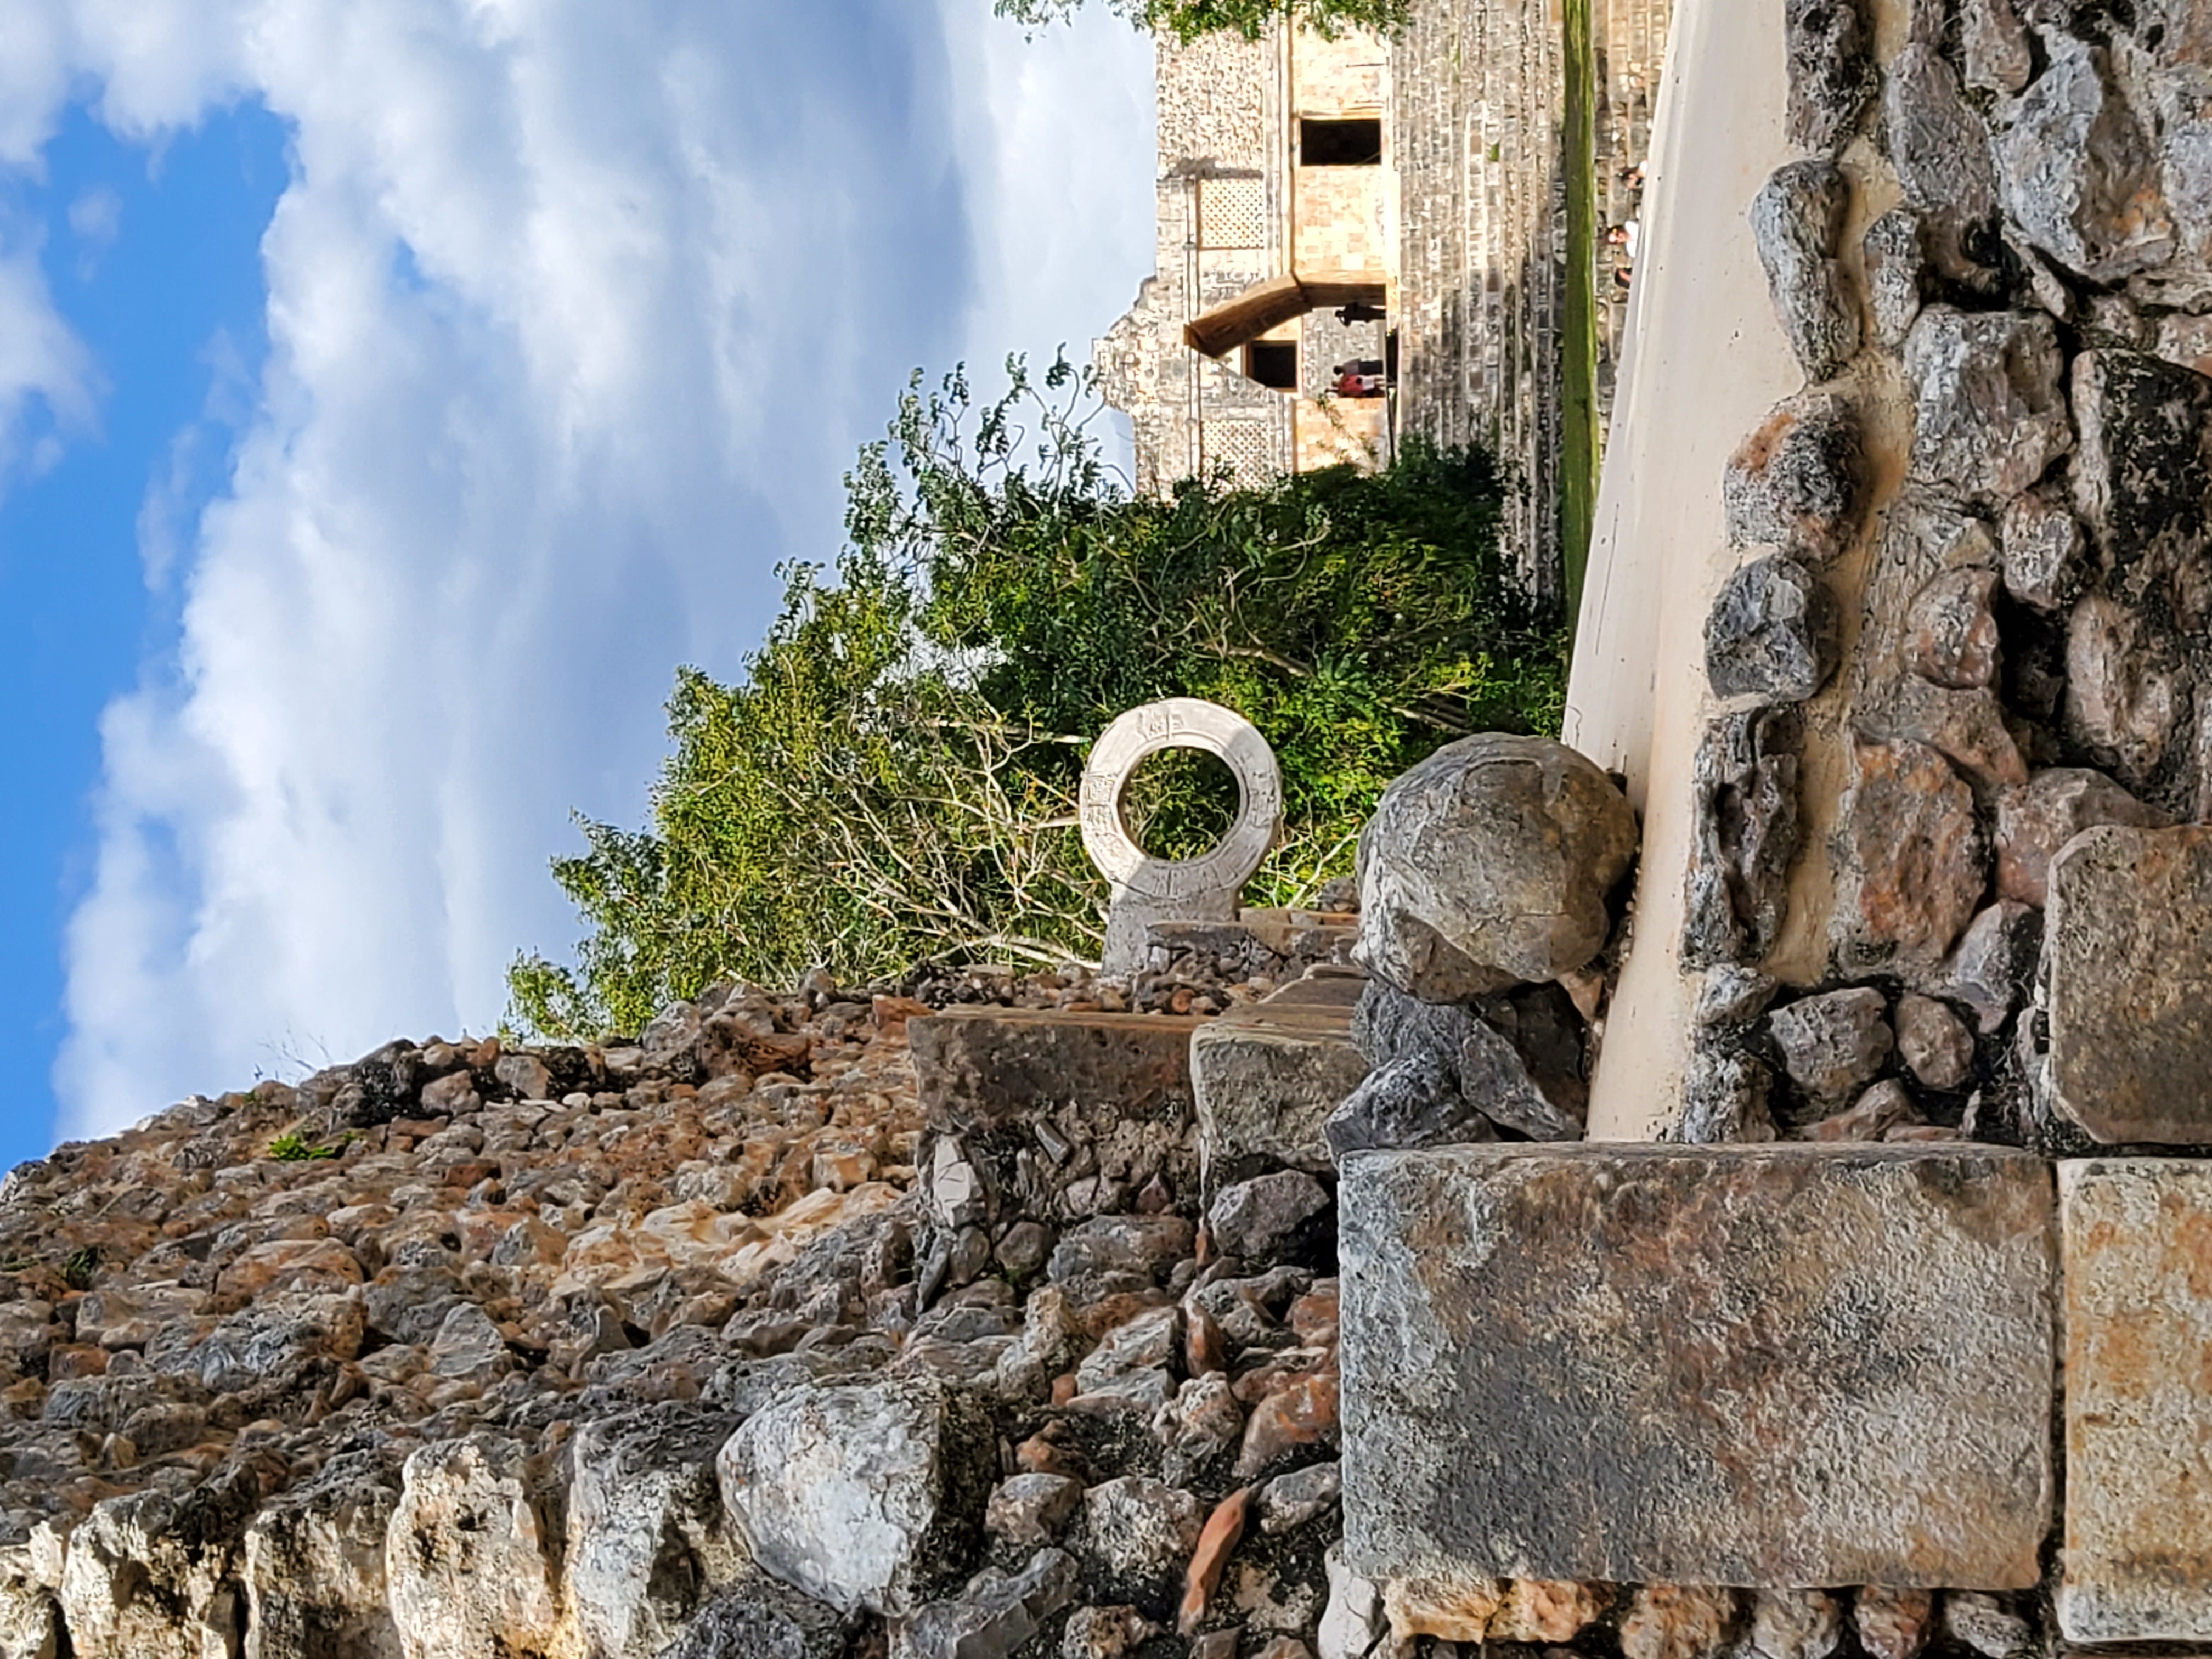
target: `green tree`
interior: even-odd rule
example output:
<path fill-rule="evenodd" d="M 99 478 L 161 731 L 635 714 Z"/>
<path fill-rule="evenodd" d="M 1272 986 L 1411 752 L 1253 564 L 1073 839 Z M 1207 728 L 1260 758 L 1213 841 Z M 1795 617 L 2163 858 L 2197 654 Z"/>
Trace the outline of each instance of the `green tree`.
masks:
<path fill-rule="evenodd" d="M 1274 744 L 1284 773 L 1286 834 L 1247 896 L 1259 903 L 1309 903 L 1320 883 L 1349 871 L 1358 830 L 1384 783 L 1446 739 L 1475 729 L 1557 730 L 1562 686 L 1560 630 L 1516 598 L 1496 552 L 1498 486 L 1483 454 L 1414 447 L 1380 474 L 1336 469 L 1239 489 L 1224 478 L 1186 483 L 1165 498 L 1129 494 L 1105 464 L 1088 425 L 1100 412 L 1087 381 L 1062 362 L 1036 386 L 1015 362 L 1008 396 L 979 406 L 959 373 L 931 391 L 912 381 L 885 441 L 866 448 L 848 479 L 847 545 L 834 568 L 789 565 L 781 613 L 734 687 L 684 669 L 669 707 L 673 750 L 653 790 L 649 830 L 584 823 L 585 849 L 553 872 L 589 927 L 574 970 L 525 957 L 510 971 L 513 1021 L 551 1036 L 634 1030 L 666 1002 L 723 976 L 786 983 L 817 963 L 848 978 L 888 977 L 933 957 L 1041 963 L 1096 955 L 1106 892 L 1082 852 L 1073 806 L 1086 745 L 1124 708 L 1164 696 L 1207 696 L 1250 718 Z M 1235 807 L 1233 780 L 1171 763 L 1142 769 L 1124 812 L 1150 852 L 1182 857 L 1210 843 Z"/>
<path fill-rule="evenodd" d="M 1364 28 L 1386 33 L 1404 27 L 1410 18 L 1411 0 L 1104 0 L 1112 10 L 1143 29 L 1164 29 L 1186 44 L 1208 33 L 1230 32 L 1255 40 L 1285 17 L 1327 38 L 1334 38 L 1346 28 Z M 996 0 L 995 13 L 1035 28 L 1070 18 L 1085 0 Z"/>

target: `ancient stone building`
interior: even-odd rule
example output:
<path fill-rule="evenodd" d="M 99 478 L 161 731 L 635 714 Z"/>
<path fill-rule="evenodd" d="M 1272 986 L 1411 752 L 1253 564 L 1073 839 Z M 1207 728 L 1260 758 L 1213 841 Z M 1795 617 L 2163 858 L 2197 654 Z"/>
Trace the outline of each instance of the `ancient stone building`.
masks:
<path fill-rule="evenodd" d="M 1409 27 L 1390 42 L 1357 33 L 1332 43 L 1285 29 L 1260 44 L 1213 38 L 1184 48 L 1164 39 L 1158 52 L 1158 234 L 1156 272 L 1095 351 L 1109 400 L 1132 416 L 1139 487 L 1156 489 L 1224 465 L 1240 479 L 1350 460 L 1364 465 L 1388 459 L 1402 434 L 1486 446 L 1501 459 L 1510 484 L 1504 535 L 1515 564 L 1531 589 L 1552 598 L 1563 593 L 1561 505 L 1568 469 L 1592 470 L 1625 327 L 1626 298 L 1597 233 L 1638 211 L 1630 166 L 1647 152 L 1672 0 L 1601 0 L 1586 9 L 1516 0 L 1417 0 Z M 1387 400 L 1333 397 L 1330 370 L 1343 361 L 1382 358 L 1391 365 Z M 1385 319 L 1346 325 L 1336 313 L 1347 295 L 1377 291 Z M 1587 271 L 1571 253 L 1570 219 L 1580 211 L 1594 241 Z M 1590 91 L 1569 99 L 1573 64 L 1585 63 Z M 1568 142 L 1588 122 L 1588 161 Z M 1570 352 L 1595 359 L 1570 376 Z"/>
<path fill-rule="evenodd" d="M 1390 437 L 1385 398 L 1335 395 L 1332 371 L 1338 363 L 1385 356 L 1381 313 L 1395 270 L 1397 186 L 1390 152 L 1389 52 L 1380 40 L 1360 33 L 1330 41 L 1285 27 L 1260 43 L 1216 36 L 1182 47 L 1164 38 L 1158 52 L 1158 264 L 1133 307 L 1095 348 L 1107 398 L 1133 418 L 1139 488 L 1153 489 L 1223 467 L 1243 481 L 1347 460 L 1370 465 L 1388 456 Z M 1372 320 L 1340 320 L 1337 307 L 1371 310 Z"/>

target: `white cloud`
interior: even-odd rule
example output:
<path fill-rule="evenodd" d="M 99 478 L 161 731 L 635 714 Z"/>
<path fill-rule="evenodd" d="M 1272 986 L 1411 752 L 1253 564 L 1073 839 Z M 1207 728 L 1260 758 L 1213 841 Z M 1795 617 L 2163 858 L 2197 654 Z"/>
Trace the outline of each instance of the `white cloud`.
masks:
<path fill-rule="evenodd" d="M 0 72 L 0 159 L 32 168 L 71 74 L 97 78 L 101 119 L 150 143 L 221 99 L 257 96 L 294 126 L 294 175 L 263 240 L 270 354 L 227 489 L 184 536 L 158 477 L 145 516 L 149 562 L 174 558 L 184 598 L 180 638 L 106 714 L 96 878 L 67 936 L 69 1036 L 56 1070 L 69 1132 L 111 1129 L 190 1090 L 236 1086 L 295 1051 L 356 1054 L 394 1034 L 482 1029 L 498 1017 L 513 951 L 564 946 L 575 927 L 544 866 L 574 844 L 568 809 L 635 823 L 662 745 L 660 703 L 678 660 L 732 674 L 774 607 L 775 559 L 833 550 L 853 450 L 880 428 L 907 368 L 1086 338 L 1109 322 L 1151 260 L 1145 48 L 1110 20 L 1028 49 L 977 0 L 658 8 L 541 0 L 0 1 L 0 35 L 38 46 Z"/>

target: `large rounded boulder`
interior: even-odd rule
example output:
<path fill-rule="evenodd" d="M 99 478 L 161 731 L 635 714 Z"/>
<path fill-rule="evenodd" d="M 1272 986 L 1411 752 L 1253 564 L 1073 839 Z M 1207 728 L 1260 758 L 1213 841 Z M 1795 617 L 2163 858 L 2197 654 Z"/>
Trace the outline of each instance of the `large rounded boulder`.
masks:
<path fill-rule="evenodd" d="M 1455 741 L 1404 773 L 1386 789 L 1362 836 L 1359 860 L 1361 930 L 1358 954 L 1370 973 L 1416 996 L 1438 1002 L 1464 1001 L 1518 982 L 1546 981 L 1583 966 L 1602 948 L 1611 927 L 1607 897 L 1629 868 L 1638 842 L 1634 812 L 1619 789 L 1593 763 L 1560 743 L 1540 738 L 1489 732 Z"/>

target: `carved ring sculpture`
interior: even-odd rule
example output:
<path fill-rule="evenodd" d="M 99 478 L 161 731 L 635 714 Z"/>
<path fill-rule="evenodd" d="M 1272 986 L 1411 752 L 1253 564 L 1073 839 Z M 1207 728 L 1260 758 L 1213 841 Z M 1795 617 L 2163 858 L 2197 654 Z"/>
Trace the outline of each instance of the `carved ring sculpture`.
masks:
<path fill-rule="evenodd" d="M 1201 699 L 1170 698 L 1128 710 L 1111 723 L 1095 744 L 1079 792 L 1080 827 L 1086 852 L 1115 890 L 1102 965 L 1108 972 L 1128 972 L 1141 965 L 1144 925 L 1160 920 L 1234 920 L 1237 895 L 1274 845 L 1281 825 L 1282 794 L 1279 770 L 1271 748 L 1255 727 L 1232 711 Z M 1236 822 L 1218 845 L 1198 857 L 1177 861 L 1152 858 L 1132 837 L 1121 816 L 1121 800 L 1137 767 L 1148 757 L 1170 748 L 1193 748 L 1213 754 L 1229 767 L 1239 784 L 1240 801 Z"/>

